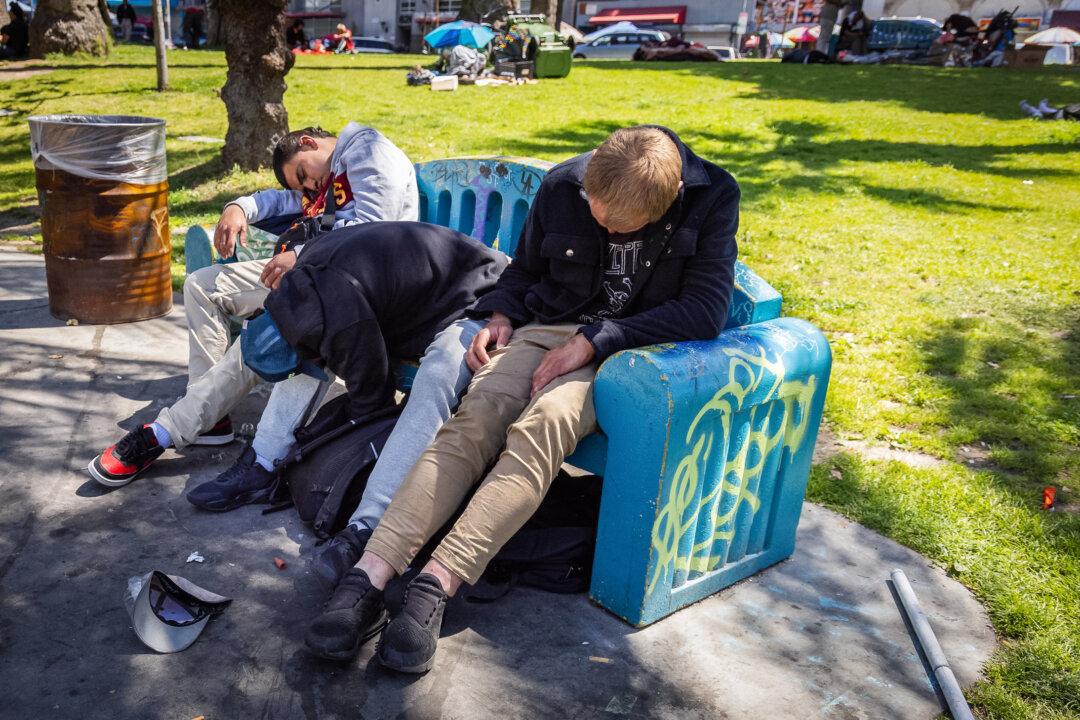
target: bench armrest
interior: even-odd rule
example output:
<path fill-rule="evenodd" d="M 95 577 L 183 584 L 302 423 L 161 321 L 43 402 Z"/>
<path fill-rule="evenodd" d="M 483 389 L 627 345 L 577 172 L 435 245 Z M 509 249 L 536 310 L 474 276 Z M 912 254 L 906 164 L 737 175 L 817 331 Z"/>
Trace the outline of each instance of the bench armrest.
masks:
<path fill-rule="evenodd" d="M 716 340 L 652 346 L 620 352 L 608 359 L 599 370 L 593 392 L 598 421 L 607 441 L 604 487 L 591 592 L 592 598 L 635 625 L 644 625 L 787 556 L 794 550 L 795 533 L 831 368 L 831 351 L 823 334 L 805 320 L 782 318 L 723 331 Z"/>

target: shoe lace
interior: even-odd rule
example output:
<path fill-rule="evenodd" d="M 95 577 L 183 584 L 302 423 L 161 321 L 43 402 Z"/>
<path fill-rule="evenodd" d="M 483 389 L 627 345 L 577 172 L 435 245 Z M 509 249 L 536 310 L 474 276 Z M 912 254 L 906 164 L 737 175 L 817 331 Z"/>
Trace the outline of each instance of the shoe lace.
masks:
<path fill-rule="evenodd" d="M 374 597 L 377 592 L 366 577 L 359 574 L 350 572 L 339 583 L 327 605 L 329 610 L 351 608 L 370 597 Z"/>
<path fill-rule="evenodd" d="M 149 440 L 152 436 L 152 432 L 147 432 L 145 427 L 124 436 L 115 446 L 114 454 L 123 462 L 128 463 L 141 459 L 144 456 L 151 450 L 152 446 Z"/>
<path fill-rule="evenodd" d="M 231 485 L 244 477 L 255 463 L 255 457 L 254 452 L 249 453 L 246 449 L 235 463 L 218 477 L 217 482 L 222 484 Z"/>
<path fill-rule="evenodd" d="M 425 625 L 429 623 L 441 605 L 446 601 L 447 597 L 437 580 L 429 581 L 424 578 L 418 577 L 407 585 L 402 602 L 403 612 L 407 612 L 418 622 Z"/>

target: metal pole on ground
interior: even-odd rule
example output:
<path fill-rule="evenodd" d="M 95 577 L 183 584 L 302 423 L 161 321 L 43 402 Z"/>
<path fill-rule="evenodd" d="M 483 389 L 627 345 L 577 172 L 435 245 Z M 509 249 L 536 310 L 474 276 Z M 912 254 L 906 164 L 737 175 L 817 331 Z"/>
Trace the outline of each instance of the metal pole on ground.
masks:
<path fill-rule="evenodd" d="M 925 614 L 905 574 L 899 569 L 894 569 L 890 575 L 895 589 L 922 651 L 930 665 L 943 695 L 953 720 L 974 720 L 974 717 Z"/>

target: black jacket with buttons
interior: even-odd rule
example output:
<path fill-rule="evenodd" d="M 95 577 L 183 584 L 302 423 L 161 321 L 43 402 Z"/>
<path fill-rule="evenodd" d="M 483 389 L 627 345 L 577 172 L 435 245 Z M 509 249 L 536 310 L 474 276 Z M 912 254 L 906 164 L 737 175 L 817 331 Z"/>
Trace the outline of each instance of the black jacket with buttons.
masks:
<path fill-rule="evenodd" d="M 696 156 L 671 130 L 660 128 L 674 140 L 681 154 L 683 188 L 667 214 L 644 229 L 643 262 L 633 280 L 633 292 L 620 319 L 605 319 L 586 326 L 580 331 L 594 345 L 597 362 L 622 349 L 664 342 L 715 338 L 725 324 L 733 286 L 740 193 L 735 179 L 720 167 Z M 594 219 L 581 191 L 590 152 L 561 163 L 548 172 L 534 199 L 511 265 L 505 270 L 493 290 L 480 299 L 471 315 L 484 316 L 496 311 L 507 315 L 516 327 L 532 321 L 547 323 L 575 322 L 582 311 L 592 306 L 602 291 L 606 244 L 604 232 Z"/>

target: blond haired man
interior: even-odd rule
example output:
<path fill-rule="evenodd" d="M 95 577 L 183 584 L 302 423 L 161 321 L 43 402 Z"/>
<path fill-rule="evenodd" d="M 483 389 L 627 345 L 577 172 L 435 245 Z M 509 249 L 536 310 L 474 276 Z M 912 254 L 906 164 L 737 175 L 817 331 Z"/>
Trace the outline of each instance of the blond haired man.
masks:
<path fill-rule="evenodd" d="M 425 543 L 449 520 L 475 486 L 475 494 L 421 572 L 408 586 L 401 613 L 383 630 L 377 656 L 383 665 L 403 672 L 424 672 L 432 666 L 446 602 L 463 583 L 475 583 L 492 557 L 536 510 L 566 456 L 573 452 L 579 440 L 596 429 L 591 389 L 598 364 L 618 350 L 662 342 L 715 338 L 724 325 L 732 291 L 740 190 L 731 175 L 693 154 L 672 131 L 651 125 L 617 130 L 597 150 L 571 159 L 551 169 L 538 190 L 513 260 L 491 292 L 480 298 L 473 314 L 490 320 L 473 340 L 466 359 L 476 373 L 460 406 L 406 477 L 356 565 L 342 579 L 324 613 L 310 626 L 305 642 L 316 656 L 344 659 L 355 655 L 363 641 L 377 633 L 387 621 L 382 592 L 389 580 L 405 571 Z"/>

